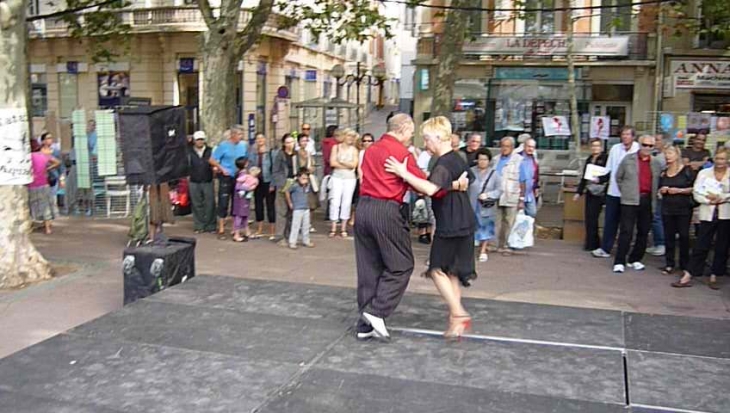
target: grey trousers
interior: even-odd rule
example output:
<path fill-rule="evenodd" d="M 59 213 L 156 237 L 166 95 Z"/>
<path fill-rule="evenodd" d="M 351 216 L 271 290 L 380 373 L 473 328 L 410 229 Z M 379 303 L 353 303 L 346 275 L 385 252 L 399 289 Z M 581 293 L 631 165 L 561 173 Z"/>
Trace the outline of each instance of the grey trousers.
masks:
<path fill-rule="evenodd" d="M 517 207 L 505 207 L 499 206 L 496 211 L 495 224 L 495 231 L 497 242 L 497 248 L 507 248 L 508 244 L 507 242 L 511 231 L 514 224 L 517 213 L 518 212 Z"/>
<path fill-rule="evenodd" d="M 201 183 L 190 182 L 189 188 L 192 207 L 192 211 L 194 224 L 194 230 L 199 231 L 216 231 L 216 225 L 215 200 L 213 182 Z"/>
<path fill-rule="evenodd" d="M 275 226 L 277 239 L 281 239 L 288 240 L 291 229 L 292 213 L 287 204 L 285 195 L 278 191 L 277 188 L 275 204 L 276 218 Z"/>
<path fill-rule="evenodd" d="M 355 247 L 357 267 L 357 298 L 360 312 L 366 311 L 378 317 L 385 318 L 392 314 L 402 298 L 414 269 L 414 260 L 411 246 L 410 229 L 407 221 L 398 204 L 394 202 L 365 197 L 361 197 L 356 211 L 355 230 Z M 366 332 L 371 329 L 360 319 L 358 326 L 358 332 Z"/>
<path fill-rule="evenodd" d="M 307 208 L 302 210 L 294 210 L 292 214 L 292 224 L 289 239 L 289 246 L 296 246 L 299 234 L 301 231 L 302 240 L 302 244 L 306 245 L 310 244 L 310 212 Z"/>

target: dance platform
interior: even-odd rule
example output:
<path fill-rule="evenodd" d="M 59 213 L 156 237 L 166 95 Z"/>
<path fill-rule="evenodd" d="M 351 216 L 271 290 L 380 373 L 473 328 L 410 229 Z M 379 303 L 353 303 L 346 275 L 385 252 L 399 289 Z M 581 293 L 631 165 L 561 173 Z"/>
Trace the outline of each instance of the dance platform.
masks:
<path fill-rule="evenodd" d="M 437 296 L 407 294 L 389 324 L 393 337 L 390 343 L 356 341 L 352 328 L 357 317 L 354 289 L 209 276 L 200 276 L 0 360 L 0 413 L 179 413 L 246 412 L 277 413 L 484 412 L 495 413 L 730 412 L 730 321 L 663 316 L 485 300 L 464 300 L 474 319 L 472 335 L 459 342 L 447 342 L 439 335 L 446 326 L 446 309 Z"/>

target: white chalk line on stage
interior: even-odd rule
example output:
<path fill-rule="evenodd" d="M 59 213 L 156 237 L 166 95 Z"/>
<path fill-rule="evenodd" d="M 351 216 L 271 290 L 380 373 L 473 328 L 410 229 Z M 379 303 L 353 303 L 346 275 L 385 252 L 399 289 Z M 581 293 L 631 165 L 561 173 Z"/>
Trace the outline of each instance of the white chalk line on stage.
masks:
<path fill-rule="evenodd" d="M 604 346 L 583 344 L 559 342 L 539 340 L 526 339 L 470 334 L 465 334 L 462 338 L 477 340 L 507 342 L 563 347 L 589 349 L 620 352 L 622 354 L 626 352 L 626 349 L 619 347 Z M 423 329 L 393 327 L 389 327 L 390 330 L 401 332 L 421 335 L 438 336 L 443 337 L 443 331 Z"/>
<path fill-rule="evenodd" d="M 710 412 L 694 410 L 690 410 L 674 408 L 669 407 L 659 406 L 640 404 L 636 404 L 632 403 L 631 406 L 634 407 L 638 407 L 642 408 L 659 410 L 664 411 L 670 413 L 710 413 Z"/>

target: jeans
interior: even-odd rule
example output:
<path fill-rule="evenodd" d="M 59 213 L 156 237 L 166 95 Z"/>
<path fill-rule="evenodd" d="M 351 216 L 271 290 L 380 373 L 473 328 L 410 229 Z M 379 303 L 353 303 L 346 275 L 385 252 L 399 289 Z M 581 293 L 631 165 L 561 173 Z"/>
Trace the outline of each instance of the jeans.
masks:
<path fill-rule="evenodd" d="M 233 192 L 235 188 L 235 178 L 228 176 L 219 176 L 218 201 L 218 218 L 226 218 L 229 214 L 231 210 L 232 204 L 232 198 Z"/>
<path fill-rule="evenodd" d="M 349 220 L 351 213 L 351 209 L 354 190 L 357 183 L 357 179 L 346 179 L 334 177 L 331 177 L 332 187 L 330 195 L 329 213 L 330 221 L 335 222 L 339 220 L 345 221 Z"/>
<path fill-rule="evenodd" d="M 216 231 L 215 203 L 213 182 L 201 182 L 203 183 L 190 182 L 189 188 L 192 207 L 192 212 L 194 224 L 194 230 L 199 231 Z"/>
<path fill-rule="evenodd" d="M 663 221 L 664 233 L 666 237 L 666 250 L 665 259 L 666 267 L 676 268 L 676 263 L 675 259 L 676 255 L 676 236 L 679 235 L 679 268 L 682 270 L 688 270 L 690 247 L 690 240 L 689 233 L 692 214 L 691 213 L 684 215 L 664 215 L 662 221 Z"/>
<path fill-rule="evenodd" d="M 613 248 L 617 232 L 618 232 L 622 209 L 621 210 L 620 197 L 616 197 L 608 195 L 606 197 L 606 203 L 604 219 L 603 237 L 601 249 L 610 254 Z"/>
<path fill-rule="evenodd" d="M 663 246 L 665 245 L 665 240 L 664 227 L 662 223 L 663 216 L 662 215 L 662 205 L 661 200 L 657 200 L 655 204 L 655 209 L 653 218 L 652 222 L 652 226 L 651 230 L 653 235 L 653 243 L 654 247 Z"/>
<path fill-rule="evenodd" d="M 307 208 L 302 210 L 294 210 L 292 214 L 292 221 L 289 239 L 289 246 L 296 246 L 298 237 L 301 230 L 302 242 L 305 246 L 310 243 L 310 212 Z"/>
<path fill-rule="evenodd" d="M 536 201 L 532 201 L 530 202 L 525 202 L 524 207 L 524 209 L 525 215 L 529 216 L 533 218 L 536 218 L 537 212 L 537 205 Z"/>
<path fill-rule="evenodd" d="M 629 263 L 641 262 L 645 253 L 647 241 L 652 219 L 652 200 L 650 195 L 642 195 L 640 199 L 640 205 L 636 206 L 632 205 L 621 205 L 621 212 L 620 233 L 617 253 L 613 265 L 626 264 L 627 254 Z M 628 255 L 633 235 L 636 229 L 636 240 L 630 254 Z"/>

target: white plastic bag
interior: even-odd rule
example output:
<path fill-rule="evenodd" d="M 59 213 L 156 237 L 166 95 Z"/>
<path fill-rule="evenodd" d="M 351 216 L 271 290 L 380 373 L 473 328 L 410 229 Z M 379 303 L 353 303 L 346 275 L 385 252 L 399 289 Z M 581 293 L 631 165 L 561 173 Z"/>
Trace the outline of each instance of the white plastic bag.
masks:
<path fill-rule="evenodd" d="M 534 218 L 527 216 L 521 209 L 518 213 L 508 239 L 508 245 L 514 249 L 522 249 L 532 247 L 534 244 Z"/>

